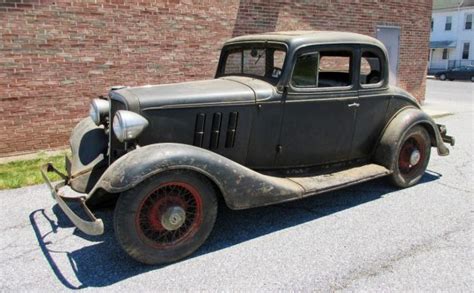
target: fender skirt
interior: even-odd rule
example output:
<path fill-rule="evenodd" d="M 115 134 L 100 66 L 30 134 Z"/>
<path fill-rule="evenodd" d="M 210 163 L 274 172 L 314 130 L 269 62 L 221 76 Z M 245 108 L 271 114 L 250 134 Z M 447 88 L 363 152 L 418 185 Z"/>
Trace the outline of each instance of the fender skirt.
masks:
<path fill-rule="evenodd" d="M 302 197 L 304 193 L 302 186 L 288 179 L 263 175 L 211 151 L 189 145 L 173 143 L 163 143 L 141 147 L 126 154 L 109 166 L 88 196 L 87 201 L 91 202 L 100 201 L 101 192 L 96 192 L 102 189 L 109 193 L 118 193 L 130 189 L 149 177 L 164 171 L 176 169 L 188 169 L 204 175 L 214 183 L 220 190 L 228 206 L 232 209 L 241 209 L 272 204 L 296 199 Z"/>
<path fill-rule="evenodd" d="M 379 164 L 391 169 L 395 158 L 397 143 L 405 134 L 408 130 L 414 126 L 419 125 L 423 126 L 429 134 L 431 139 L 431 145 L 437 148 L 438 154 L 441 156 L 445 156 L 449 155 L 449 150 L 444 143 L 442 134 L 440 132 L 441 125 L 437 125 L 428 114 L 419 109 L 413 108 L 412 107 L 403 109 L 391 120 L 386 128 L 385 128 L 375 152 L 374 161 Z"/>

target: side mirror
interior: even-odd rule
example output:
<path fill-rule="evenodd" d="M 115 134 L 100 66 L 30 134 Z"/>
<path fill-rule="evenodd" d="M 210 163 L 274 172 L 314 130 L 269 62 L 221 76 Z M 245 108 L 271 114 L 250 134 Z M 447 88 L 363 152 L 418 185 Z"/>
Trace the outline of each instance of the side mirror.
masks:
<path fill-rule="evenodd" d="M 258 56 L 258 52 L 257 49 L 253 48 L 252 47 L 250 54 L 253 58 L 257 57 Z"/>

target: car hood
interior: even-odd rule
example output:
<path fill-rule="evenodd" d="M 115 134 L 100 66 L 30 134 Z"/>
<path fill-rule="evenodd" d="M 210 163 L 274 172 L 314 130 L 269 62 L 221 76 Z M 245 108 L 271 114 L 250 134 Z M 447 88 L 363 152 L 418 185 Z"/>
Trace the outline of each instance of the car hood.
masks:
<path fill-rule="evenodd" d="M 269 83 L 256 79 L 245 77 L 230 76 L 211 80 L 195 81 L 171 84 L 157 85 L 134 87 L 128 87 L 117 90 L 111 91 L 110 96 L 114 99 L 119 100 L 127 104 L 128 108 L 133 111 L 142 111 L 146 109 L 157 108 L 200 106 L 205 105 L 236 103 L 242 104 L 249 103 L 255 103 L 257 99 L 260 100 L 270 98 L 274 91 L 274 87 Z"/>

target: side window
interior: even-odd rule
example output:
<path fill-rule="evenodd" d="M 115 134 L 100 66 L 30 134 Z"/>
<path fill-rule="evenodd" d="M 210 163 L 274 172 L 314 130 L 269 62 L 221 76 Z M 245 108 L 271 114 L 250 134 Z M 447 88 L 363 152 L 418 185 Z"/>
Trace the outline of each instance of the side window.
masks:
<path fill-rule="evenodd" d="M 352 77 L 351 67 L 352 61 L 352 51 L 332 51 L 321 51 L 302 55 L 297 58 L 293 72 L 292 79 L 292 85 L 296 87 L 310 87 L 315 88 L 342 87 L 351 85 Z"/>
<path fill-rule="evenodd" d="M 317 87 L 318 84 L 317 79 L 317 70 L 319 59 L 319 53 L 312 53 L 310 54 L 305 54 L 298 57 L 295 65 L 292 77 L 292 84 L 297 87 Z"/>
<path fill-rule="evenodd" d="M 360 69 L 360 76 L 359 80 L 362 85 L 375 84 L 379 83 L 382 79 L 382 73 L 381 62 L 380 57 L 376 54 L 370 51 L 363 51 L 361 56 Z"/>
<path fill-rule="evenodd" d="M 330 51 L 326 52 L 322 51 L 320 53 L 320 58 L 319 73 L 318 78 L 319 82 L 318 87 L 336 87 L 347 86 L 351 85 L 351 55 L 352 55 L 350 51 Z"/>

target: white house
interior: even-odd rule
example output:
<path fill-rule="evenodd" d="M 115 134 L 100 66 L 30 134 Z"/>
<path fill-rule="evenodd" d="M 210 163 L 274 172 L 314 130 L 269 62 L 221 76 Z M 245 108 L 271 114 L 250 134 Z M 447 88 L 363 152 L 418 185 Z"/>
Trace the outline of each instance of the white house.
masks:
<path fill-rule="evenodd" d="M 429 72 L 432 73 L 449 68 L 470 65 L 474 65 L 474 0 L 433 0 L 433 7 L 431 25 L 429 64 Z"/>

